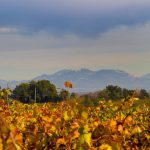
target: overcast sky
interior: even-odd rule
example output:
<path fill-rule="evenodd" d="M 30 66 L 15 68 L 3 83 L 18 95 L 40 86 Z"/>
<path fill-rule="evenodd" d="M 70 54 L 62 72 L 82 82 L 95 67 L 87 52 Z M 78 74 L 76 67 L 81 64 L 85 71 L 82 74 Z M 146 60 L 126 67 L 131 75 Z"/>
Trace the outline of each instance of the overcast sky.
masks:
<path fill-rule="evenodd" d="M 102 69 L 118 69 L 123 70 L 137 76 L 150 73 L 150 30 L 150 0 L 78 0 L 10 0 L 0 0 L 0 79 L 5 79 L 10 80 L 14 79 L 18 80 L 25 79 L 31 79 L 38 75 L 45 74 L 50 74 L 62 69 L 74 69 L 87 68 L 95 70 Z"/>

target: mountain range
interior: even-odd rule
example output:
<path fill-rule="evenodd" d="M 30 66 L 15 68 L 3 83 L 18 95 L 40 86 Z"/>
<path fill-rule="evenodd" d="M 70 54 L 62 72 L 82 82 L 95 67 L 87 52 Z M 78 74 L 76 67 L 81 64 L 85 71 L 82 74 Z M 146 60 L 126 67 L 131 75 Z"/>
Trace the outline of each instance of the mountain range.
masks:
<path fill-rule="evenodd" d="M 53 74 L 44 74 L 40 76 L 38 76 L 32 79 L 33 80 L 41 80 L 45 79 L 56 85 L 57 89 L 61 89 L 66 87 L 64 87 L 64 82 L 67 81 L 68 81 L 72 82 L 73 86 L 73 88 L 69 91 L 74 92 L 91 92 L 99 90 L 104 88 L 108 85 L 116 85 L 122 87 L 122 88 L 135 89 L 143 88 L 149 91 L 150 91 L 150 74 L 147 74 L 140 77 L 136 77 L 130 74 L 120 70 L 114 70 L 106 69 L 95 71 L 94 71 L 87 69 L 82 69 L 78 70 L 62 70 L 57 72 Z M 16 81 L 14 80 L 9 82 L 5 80 L 0 80 L 0 85 L 2 88 L 8 86 L 13 89 L 17 85 L 23 82 L 29 82 L 29 80 Z"/>

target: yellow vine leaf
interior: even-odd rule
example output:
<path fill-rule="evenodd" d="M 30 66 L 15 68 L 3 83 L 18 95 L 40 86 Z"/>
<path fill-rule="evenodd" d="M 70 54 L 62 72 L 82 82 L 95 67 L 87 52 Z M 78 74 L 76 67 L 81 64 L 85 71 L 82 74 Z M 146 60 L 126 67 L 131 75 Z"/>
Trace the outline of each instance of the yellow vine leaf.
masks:
<path fill-rule="evenodd" d="M 79 140 L 81 144 L 87 143 L 89 147 L 90 145 L 91 147 L 91 133 L 86 133 L 81 135 L 80 134 Z"/>
<path fill-rule="evenodd" d="M 110 128 L 112 132 L 116 132 L 117 128 L 117 122 L 115 120 L 111 119 L 108 123 L 108 125 Z"/>
<path fill-rule="evenodd" d="M 30 122 L 35 123 L 37 122 L 36 118 L 32 118 L 31 117 Z"/>
<path fill-rule="evenodd" d="M 91 146 L 91 133 L 87 133 L 83 135 L 84 137 L 85 142 L 90 146 Z"/>
<path fill-rule="evenodd" d="M 4 96 L 4 92 L 2 92 L 0 93 L 1 95 L 0 96 Z"/>
<path fill-rule="evenodd" d="M 125 125 L 132 125 L 133 123 L 133 119 L 131 115 L 127 116 L 124 122 Z"/>
<path fill-rule="evenodd" d="M 65 121 L 68 121 L 70 118 L 67 113 L 67 111 L 65 111 L 63 115 Z"/>
<path fill-rule="evenodd" d="M 81 116 L 86 119 L 88 118 L 88 113 L 84 111 L 81 113 Z"/>
<path fill-rule="evenodd" d="M 72 140 L 78 138 L 80 135 L 81 134 L 77 131 L 79 130 L 75 130 L 73 133 Z"/>
<path fill-rule="evenodd" d="M 106 144 L 102 144 L 99 148 L 99 150 L 112 150 L 112 147 L 110 145 Z"/>
<path fill-rule="evenodd" d="M 142 131 L 142 129 L 138 126 L 136 127 L 132 130 L 132 134 L 141 133 Z"/>
<path fill-rule="evenodd" d="M 64 144 L 65 146 L 66 143 L 64 138 L 59 138 L 56 143 L 57 148 L 60 146 L 58 145 Z"/>
<path fill-rule="evenodd" d="M 2 150 L 3 149 L 3 145 L 1 137 L 0 139 L 0 149 Z"/>
<path fill-rule="evenodd" d="M 129 136 L 130 136 L 130 132 L 126 129 L 124 131 L 124 135 Z"/>
<path fill-rule="evenodd" d="M 111 119 L 109 122 L 109 126 L 112 127 L 116 126 L 117 124 L 117 122 L 116 121 Z"/>
<path fill-rule="evenodd" d="M 19 145 L 15 144 L 16 150 L 22 150 L 22 149 Z"/>
<path fill-rule="evenodd" d="M 118 130 L 121 134 L 123 131 L 123 127 L 120 123 L 120 125 L 118 125 Z"/>
<path fill-rule="evenodd" d="M 79 128 L 79 124 L 77 122 L 73 122 L 75 123 L 72 123 L 71 128 L 72 130 L 77 129 Z"/>
<path fill-rule="evenodd" d="M 49 122 L 49 123 L 53 121 L 53 119 L 47 116 L 42 116 L 42 120 L 46 121 L 44 122 Z"/>

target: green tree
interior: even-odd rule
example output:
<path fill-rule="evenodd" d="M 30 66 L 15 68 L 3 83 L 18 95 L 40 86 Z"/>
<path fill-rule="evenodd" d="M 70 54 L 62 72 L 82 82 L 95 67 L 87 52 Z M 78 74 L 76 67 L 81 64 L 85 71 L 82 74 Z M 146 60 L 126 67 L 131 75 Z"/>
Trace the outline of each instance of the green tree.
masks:
<path fill-rule="evenodd" d="M 27 83 L 21 83 L 20 85 L 16 86 L 16 87 L 13 91 L 14 97 L 24 103 L 28 103 L 29 101 L 30 96 L 29 93 L 29 84 Z"/>
<path fill-rule="evenodd" d="M 70 96 L 71 99 L 77 98 L 78 96 L 78 94 L 74 92 L 72 92 Z"/>
<path fill-rule="evenodd" d="M 122 89 L 120 87 L 111 85 L 108 85 L 106 88 L 106 89 L 108 93 L 108 97 L 112 100 L 118 100 L 122 98 Z"/>
<path fill-rule="evenodd" d="M 139 98 L 142 99 L 146 99 L 150 98 L 150 94 L 144 89 L 141 89 L 139 94 Z"/>
<path fill-rule="evenodd" d="M 110 99 L 109 96 L 109 91 L 106 89 L 102 90 L 101 90 L 98 95 L 99 98 L 102 99 L 106 100 Z"/>
<path fill-rule="evenodd" d="M 91 93 L 83 95 L 79 98 L 79 103 L 84 106 L 89 106 L 87 107 L 93 106 L 97 106 L 100 100 L 98 99 L 100 98 L 96 97 L 98 96 Z"/>
<path fill-rule="evenodd" d="M 38 94 L 36 89 L 37 87 L 37 82 L 33 80 L 31 82 L 30 80 L 29 87 L 29 92 L 30 98 L 30 102 L 36 102 L 37 99 L 39 99 L 39 94 Z"/>
<path fill-rule="evenodd" d="M 123 89 L 122 90 L 122 97 L 124 98 L 128 98 L 129 97 L 131 92 L 129 92 L 131 91 L 125 88 Z"/>
<path fill-rule="evenodd" d="M 57 91 L 55 85 L 51 84 L 50 81 L 46 80 L 42 80 L 38 81 L 36 85 L 37 95 L 38 96 L 37 99 L 39 102 L 44 102 L 52 100 L 50 99 L 55 99 L 55 98 L 57 95 Z"/>
<path fill-rule="evenodd" d="M 63 89 L 62 89 L 59 94 L 60 100 L 68 100 L 70 98 L 70 94 L 67 90 Z"/>
<path fill-rule="evenodd" d="M 15 98 L 21 101 L 26 103 L 27 102 L 46 102 L 50 101 L 56 97 L 57 97 L 57 91 L 55 85 L 51 84 L 50 81 L 46 80 L 43 80 L 39 81 L 32 81 L 28 83 L 23 83 L 17 86 L 16 87 L 13 92 Z"/>

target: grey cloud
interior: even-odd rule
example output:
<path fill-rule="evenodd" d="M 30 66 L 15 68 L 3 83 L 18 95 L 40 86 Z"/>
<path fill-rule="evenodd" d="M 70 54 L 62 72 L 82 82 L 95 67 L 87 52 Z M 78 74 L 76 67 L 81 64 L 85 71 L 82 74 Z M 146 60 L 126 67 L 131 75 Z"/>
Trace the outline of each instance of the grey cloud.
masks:
<path fill-rule="evenodd" d="M 45 32 L 41 32 L 33 36 L 27 36 L 16 34 L 0 34 L 0 51 L 16 51 L 14 50 L 21 51 L 28 51 L 32 50 L 36 51 L 41 50 L 47 50 L 52 51 L 50 50 L 62 51 L 62 49 L 66 50 L 69 49 L 68 53 L 69 52 L 74 53 L 81 53 L 79 52 L 88 53 L 98 53 L 125 52 L 129 53 L 130 52 L 142 52 L 149 51 L 150 27 L 150 22 L 147 22 L 147 23 L 134 26 L 130 27 L 126 26 L 120 26 L 102 34 L 101 34 L 96 38 L 85 38 L 71 34 L 66 35 L 58 37 L 56 36 L 49 35 L 49 34 Z M 75 49 L 75 51 L 73 50 L 71 49 Z"/>
<path fill-rule="evenodd" d="M 78 58 L 80 58 L 79 65 L 80 63 L 82 68 L 82 58 L 86 64 L 90 63 L 96 65 L 103 64 L 112 65 L 113 61 L 118 64 L 126 63 L 127 59 L 129 63 L 140 62 L 145 61 L 149 62 L 149 55 L 150 51 L 149 49 L 150 45 L 149 41 L 150 37 L 150 24 L 149 22 L 144 25 L 131 27 L 122 26 L 109 31 L 103 34 L 98 38 L 93 39 L 85 38 L 73 35 L 69 35 L 61 37 L 54 37 L 49 35 L 45 33 L 41 33 L 35 36 L 25 36 L 16 34 L 8 35 L 0 35 L 0 52 L 1 50 L 0 60 L 3 62 L 7 57 L 11 60 L 21 61 L 28 60 L 28 62 L 17 63 L 18 65 L 29 64 L 28 67 L 32 66 L 33 67 L 41 66 L 45 67 L 43 63 L 47 64 L 52 61 L 53 62 L 53 66 L 57 66 L 62 64 L 67 65 L 67 63 L 68 59 L 73 62 L 68 64 L 78 64 L 77 63 Z M 13 63 L 8 60 L 8 64 L 14 65 Z M 96 63 L 94 59 L 98 61 Z M 2 62 L 1 65 L 5 65 Z M 84 58 L 86 57 L 86 61 Z M 90 62 L 89 60 L 93 60 Z M 107 58 L 108 55 L 108 60 Z"/>
<path fill-rule="evenodd" d="M 91 1 L 89 0 L 32 0 L 28 0 L 24 1 L 16 0 L 11 1 L 9 0 L 0 1 L 0 19 L 1 17 L 0 26 L 3 27 L 7 27 L 20 28 L 20 32 L 23 34 L 34 34 L 38 32 L 43 31 L 47 32 L 56 36 L 58 35 L 73 34 L 88 37 L 99 35 L 101 33 L 120 25 L 134 25 L 140 23 L 144 23 L 150 19 L 150 11 L 149 6 L 150 8 L 150 2 L 144 0 L 141 2 L 140 0 L 136 0 L 131 1 L 127 0 L 122 1 L 116 0 L 100 0 L 102 1 L 96 0 Z"/>

